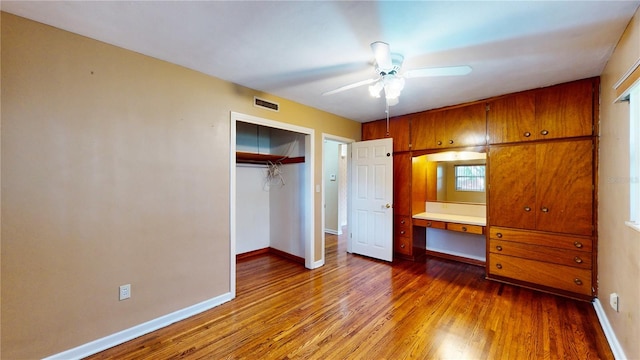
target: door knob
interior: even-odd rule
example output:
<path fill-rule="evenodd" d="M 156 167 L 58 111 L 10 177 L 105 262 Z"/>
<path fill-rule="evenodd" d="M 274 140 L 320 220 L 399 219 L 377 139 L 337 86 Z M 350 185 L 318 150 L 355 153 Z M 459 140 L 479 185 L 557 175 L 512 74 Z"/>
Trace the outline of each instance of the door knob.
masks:
<path fill-rule="evenodd" d="M 390 208 L 391 206 L 391 205 L 387 203 L 385 206 L 386 208 Z"/>

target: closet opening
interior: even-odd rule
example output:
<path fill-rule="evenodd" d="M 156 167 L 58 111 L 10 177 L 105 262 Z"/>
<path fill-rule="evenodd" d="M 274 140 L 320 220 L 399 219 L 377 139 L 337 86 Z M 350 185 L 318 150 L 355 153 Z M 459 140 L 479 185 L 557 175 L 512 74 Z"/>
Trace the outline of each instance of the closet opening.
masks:
<path fill-rule="evenodd" d="M 324 261 L 324 255 L 320 261 L 314 261 L 313 240 L 313 130 L 284 123 L 237 113 L 231 113 L 231 171 L 230 187 L 231 203 L 230 234 L 231 284 L 233 296 L 235 297 L 236 260 L 240 258 L 269 252 L 299 263 L 310 269 L 322 265 Z"/>

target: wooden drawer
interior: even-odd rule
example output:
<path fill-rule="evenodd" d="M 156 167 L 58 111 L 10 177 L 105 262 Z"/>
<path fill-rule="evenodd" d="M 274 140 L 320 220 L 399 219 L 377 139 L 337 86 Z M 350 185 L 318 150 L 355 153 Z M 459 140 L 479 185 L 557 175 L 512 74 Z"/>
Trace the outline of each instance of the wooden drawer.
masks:
<path fill-rule="evenodd" d="M 446 223 L 441 221 L 437 221 L 422 219 L 413 219 L 413 225 L 416 226 L 424 227 L 429 228 L 446 229 Z"/>
<path fill-rule="evenodd" d="M 407 216 L 394 216 L 394 237 L 411 237 L 412 235 L 411 229 L 412 225 L 412 218 Z"/>
<path fill-rule="evenodd" d="M 561 235 L 535 231 L 512 229 L 492 226 L 489 231 L 491 239 L 503 240 L 516 242 L 533 245 L 547 246 L 552 247 L 590 252 L 592 251 L 592 237 Z"/>
<path fill-rule="evenodd" d="M 398 237 L 394 238 L 394 251 L 398 253 L 406 255 L 411 256 L 413 251 L 412 246 L 412 239 L 408 237 Z"/>
<path fill-rule="evenodd" d="M 540 261 L 588 269 L 592 269 L 592 254 L 588 252 L 549 247 L 514 242 L 494 239 L 490 239 L 490 244 L 489 251 L 493 253 Z"/>
<path fill-rule="evenodd" d="M 494 275 L 563 290 L 584 295 L 592 296 L 591 275 L 590 270 L 526 259 L 502 255 L 501 254 L 489 253 L 488 262 L 488 271 L 490 275 Z"/>
<path fill-rule="evenodd" d="M 446 225 L 446 229 L 452 231 L 464 232 L 468 233 L 477 234 L 484 234 L 484 227 L 476 225 L 461 224 L 455 223 L 447 223 Z"/>

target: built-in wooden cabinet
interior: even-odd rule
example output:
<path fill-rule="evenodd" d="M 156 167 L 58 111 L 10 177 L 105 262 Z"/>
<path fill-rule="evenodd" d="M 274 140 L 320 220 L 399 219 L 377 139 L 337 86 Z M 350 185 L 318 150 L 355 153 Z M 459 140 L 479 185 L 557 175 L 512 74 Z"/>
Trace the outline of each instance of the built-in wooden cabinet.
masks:
<path fill-rule="evenodd" d="M 411 138 L 412 150 L 435 149 L 441 149 L 459 147 L 466 147 L 482 145 L 486 145 L 486 104 L 484 102 L 463 106 L 439 110 L 425 112 L 414 116 L 411 123 Z"/>
<path fill-rule="evenodd" d="M 489 151 L 489 225 L 592 236 L 593 231 L 593 191 L 594 187 L 593 166 L 593 141 L 588 139 L 527 144 L 492 146 Z"/>
<path fill-rule="evenodd" d="M 597 78 L 592 78 L 540 89 L 505 96 L 488 101 L 487 112 L 487 123 L 489 142 L 491 144 L 532 141 L 587 136 L 592 136 L 594 129 L 593 118 L 594 96 L 597 92 L 599 84 Z"/>
<path fill-rule="evenodd" d="M 487 278 L 565 295 L 587 299 L 596 295 L 597 233 L 595 228 L 596 158 L 594 123 L 598 110 L 599 78 L 591 78 L 539 89 L 501 96 L 483 101 L 397 117 L 390 120 L 388 136 L 385 120 L 363 124 L 362 135 L 363 140 L 388 137 L 394 137 L 394 247 L 396 256 L 417 260 L 425 254 L 425 227 L 435 227 L 464 232 L 483 233 L 485 229 L 456 224 L 448 225 L 444 222 L 416 221 L 411 215 L 424 211 L 424 203 L 430 190 L 426 180 L 429 168 L 415 162 L 422 157 L 413 155 L 465 147 L 488 146 L 487 170 L 487 249 L 486 258 Z"/>
<path fill-rule="evenodd" d="M 371 140 L 384 138 L 388 137 L 393 138 L 393 148 L 394 152 L 410 151 L 410 116 L 405 116 L 403 117 L 397 117 L 389 120 L 388 133 L 387 132 L 387 123 L 386 119 L 363 123 L 361 132 L 362 140 Z"/>

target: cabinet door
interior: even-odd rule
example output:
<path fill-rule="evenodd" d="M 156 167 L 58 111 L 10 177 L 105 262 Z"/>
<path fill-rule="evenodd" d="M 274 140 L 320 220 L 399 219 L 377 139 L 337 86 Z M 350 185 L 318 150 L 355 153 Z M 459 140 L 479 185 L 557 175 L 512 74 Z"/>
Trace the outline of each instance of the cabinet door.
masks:
<path fill-rule="evenodd" d="M 536 148 L 536 194 L 537 198 L 536 223 L 538 230 L 582 235 L 593 235 L 593 146 L 591 140 L 581 140 L 579 141 L 567 141 L 538 144 Z"/>
<path fill-rule="evenodd" d="M 410 153 L 397 153 L 393 155 L 393 168 L 394 194 L 393 203 L 394 201 L 393 211 L 394 215 L 411 216 L 411 194 L 412 172 L 412 159 Z"/>
<path fill-rule="evenodd" d="M 536 195 L 535 191 L 536 151 L 535 145 L 513 145 L 511 146 L 495 146 L 490 148 L 489 155 L 489 221 L 490 225 L 526 229 L 535 229 L 535 219 Z"/>
<path fill-rule="evenodd" d="M 485 145 L 487 132 L 486 127 L 486 105 L 482 103 L 470 105 L 443 111 L 441 115 L 445 120 L 445 130 L 444 147 L 459 147 L 481 145 Z"/>
<path fill-rule="evenodd" d="M 376 121 L 373 121 L 362 124 L 361 129 L 361 135 L 362 141 L 370 140 L 381 139 L 386 137 L 386 120 L 380 120 Z"/>
<path fill-rule="evenodd" d="M 444 147 L 444 116 L 442 115 L 443 111 L 430 111 L 414 115 L 412 119 L 411 124 L 411 141 L 413 150 L 418 150 L 440 148 Z"/>
<path fill-rule="evenodd" d="M 535 108 L 538 127 L 538 139 L 547 139 L 586 136 L 590 136 L 593 132 L 593 79 L 588 79 L 559 85 L 543 89 L 536 93 L 536 101 Z"/>
<path fill-rule="evenodd" d="M 386 120 L 380 120 L 364 123 L 362 124 L 361 135 L 363 141 L 379 139 L 389 137 L 393 138 L 393 148 L 394 152 L 406 151 L 410 151 L 410 119 L 407 115 L 403 117 L 397 117 L 389 120 L 389 132 L 387 137 L 387 125 Z"/>
<path fill-rule="evenodd" d="M 527 141 L 536 140 L 538 133 L 535 118 L 535 94 L 532 92 L 527 92 L 506 97 L 495 100 L 489 103 L 489 109 L 487 114 L 489 143 L 494 144 Z"/>

